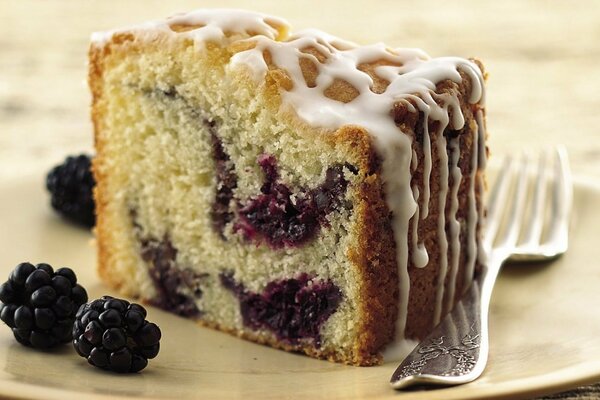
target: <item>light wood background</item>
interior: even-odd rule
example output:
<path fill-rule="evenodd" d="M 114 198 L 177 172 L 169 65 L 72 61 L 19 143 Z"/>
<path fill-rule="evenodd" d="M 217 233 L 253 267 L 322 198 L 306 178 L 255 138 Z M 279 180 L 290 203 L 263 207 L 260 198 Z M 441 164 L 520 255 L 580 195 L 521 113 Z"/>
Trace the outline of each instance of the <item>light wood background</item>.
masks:
<path fill-rule="evenodd" d="M 360 43 L 383 41 L 394 47 L 421 47 L 434 56 L 451 55 L 478 56 L 489 70 L 488 101 L 490 144 L 494 154 L 500 155 L 522 149 L 535 149 L 551 143 L 564 143 L 570 151 L 574 173 L 600 177 L 600 1 L 506 1 L 498 2 L 474 0 L 457 2 L 439 1 L 376 0 L 368 1 L 298 1 L 270 0 L 246 2 L 238 1 L 170 1 L 148 0 L 123 1 L 21 0 L 0 0 L 0 167 L 0 179 L 37 171 L 41 165 L 49 166 L 62 159 L 64 154 L 91 149 L 91 127 L 88 116 L 89 95 L 85 85 L 87 44 L 91 32 L 158 18 L 182 10 L 188 10 L 202 6 L 241 7 L 258 10 L 286 17 L 296 28 L 317 27 Z"/>
<path fill-rule="evenodd" d="M 246 2 L 240 1 L 209 1 L 110 0 L 86 1 L 64 0 L 0 0 L 0 182 L 38 174 L 42 183 L 45 171 L 69 154 L 92 151 L 92 135 L 88 109 L 90 100 L 86 84 L 86 53 L 90 33 L 161 17 L 180 11 L 203 7 L 239 7 L 271 13 L 288 19 L 296 29 L 315 27 L 360 43 L 383 41 L 393 47 L 421 47 L 434 56 L 454 55 L 479 57 L 484 63 L 490 75 L 487 98 L 490 145 L 493 155 L 498 156 L 523 150 L 534 151 L 553 144 L 564 144 L 568 149 L 574 174 L 600 181 L 600 1 L 453 1 L 380 0 L 362 1 L 298 1 L 270 0 Z"/>

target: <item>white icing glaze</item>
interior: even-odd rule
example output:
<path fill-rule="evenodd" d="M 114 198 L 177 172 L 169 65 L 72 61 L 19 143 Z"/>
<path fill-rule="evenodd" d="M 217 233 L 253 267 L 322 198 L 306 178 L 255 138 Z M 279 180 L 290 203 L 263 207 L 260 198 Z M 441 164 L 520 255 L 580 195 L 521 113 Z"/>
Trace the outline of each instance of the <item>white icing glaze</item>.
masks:
<path fill-rule="evenodd" d="M 478 194 L 480 199 L 483 199 L 483 192 L 484 184 L 482 176 L 477 177 L 474 172 L 485 168 L 486 160 L 485 135 L 485 127 L 484 122 L 483 113 L 480 109 L 476 115 L 477 133 L 474 137 L 473 147 L 478 149 L 473 154 L 471 162 L 471 171 L 473 171 L 469 185 L 469 206 L 467 222 L 469 235 L 467 247 L 468 251 L 468 257 L 466 265 L 466 272 L 464 276 L 465 281 L 464 284 L 466 288 L 473 281 L 476 261 L 483 265 L 486 263 L 486 254 L 481 249 L 480 242 L 482 237 L 478 237 L 476 228 L 484 219 L 484 211 L 482 207 L 477 209 L 476 198 Z"/>
<path fill-rule="evenodd" d="M 427 122 L 423 127 L 423 149 L 424 159 L 423 182 L 424 193 L 423 206 L 423 211 L 420 219 L 425 219 L 429 214 L 430 188 L 430 179 L 432 167 L 431 140 L 429 130 L 429 125 Z M 429 121 L 429 116 L 427 112 L 424 116 L 424 121 Z"/>
<path fill-rule="evenodd" d="M 333 131 L 345 125 L 361 126 L 370 134 L 382 163 L 382 173 L 387 205 L 391 213 L 396 248 L 400 295 L 398 317 L 396 323 L 396 341 L 389 346 L 386 356 L 401 348 L 406 351 L 408 342 L 404 337 L 410 286 L 408 271 L 410 245 L 413 253 L 412 264 L 421 267 L 428 265 L 428 251 L 418 237 L 418 222 L 427 218 L 429 212 L 432 159 L 431 141 L 428 122 L 423 124 L 423 193 L 411 186 L 411 177 L 419 162 L 412 149 L 412 139 L 401 131 L 389 114 L 395 104 L 403 103 L 410 111 L 423 113 L 425 121 L 438 121 L 436 149 L 440 163 L 440 191 L 437 201 L 441 211 L 437 235 L 441 253 L 439 266 L 440 274 L 437 290 L 435 320 L 439 320 L 442 307 L 444 283 L 448 265 L 444 210 L 447 199 L 449 170 L 445 139 L 442 134 L 448 124 L 458 130 L 465 124 L 458 99 L 450 94 L 438 94 L 434 92 L 438 83 L 448 80 L 458 83 L 462 82 L 461 72 L 467 76 L 471 83 L 470 103 L 484 105 L 484 89 L 482 72 L 474 62 L 456 57 L 431 58 L 420 49 L 390 49 L 379 43 L 366 46 L 359 46 L 317 30 L 306 30 L 286 38 L 288 24 L 283 20 L 257 13 L 237 10 L 201 10 L 126 29 L 93 35 L 92 40 L 100 46 L 118 32 L 132 31 L 141 36 L 148 35 L 161 31 L 193 38 L 199 48 L 204 48 L 204 41 L 224 41 L 231 33 L 247 34 L 254 47 L 234 54 L 227 68 L 248 67 L 258 83 L 263 82 L 269 67 L 264 58 L 264 52 L 269 51 L 274 65 L 286 72 L 293 82 L 293 89 L 281 92 L 283 104 L 309 125 Z M 352 85 L 359 94 L 347 104 L 325 96 L 324 92 L 338 78 Z M 451 247 L 453 255 L 458 254 L 459 244 L 455 217 L 457 205 L 455 200 L 459 178 L 453 166 L 454 186 L 450 189 L 451 203 Z M 388 65 L 374 67 L 375 75 L 390 82 L 383 92 L 378 94 L 373 91 L 374 81 L 367 73 L 359 70 L 357 66 L 384 60 Z M 311 60 L 319 70 L 314 87 L 307 87 L 299 62 L 302 57 Z M 468 230 L 473 233 L 479 217 L 473 214 L 475 185 L 470 181 Z M 479 154 L 472 156 L 482 161 L 484 149 L 481 111 L 478 116 L 479 132 Z M 323 64 L 314 56 L 302 51 L 310 47 L 327 57 Z M 172 25 L 195 26 L 201 27 L 176 33 L 171 30 Z M 476 243 L 469 238 L 469 254 L 475 254 L 472 248 Z M 456 262 L 453 258 L 450 269 L 455 274 Z M 423 197 L 421 210 L 417 202 L 421 193 Z M 408 235 L 411 218 L 413 235 Z M 478 166 L 474 160 L 473 169 Z"/>
<path fill-rule="evenodd" d="M 440 320 L 444 295 L 445 282 L 448 266 L 448 242 L 446 234 L 446 226 L 445 207 L 447 199 L 449 171 L 448 164 L 448 156 L 446 150 L 446 138 L 441 135 L 436 142 L 436 146 L 439 159 L 439 179 L 438 216 L 438 224 L 437 231 L 438 245 L 440 257 L 438 261 L 438 267 L 439 271 L 438 276 L 436 292 L 436 303 L 434 311 L 434 325 L 438 324 Z"/>
<path fill-rule="evenodd" d="M 418 224 L 420 219 L 419 217 L 420 209 L 417 207 L 414 217 L 412 219 L 412 248 L 413 256 L 412 260 L 415 267 L 419 268 L 423 268 L 427 265 L 429 261 L 429 257 L 426 249 L 423 243 L 419 243 L 418 232 Z M 418 204 L 419 198 L 419 189 L 416 185 L 412 187 L 413 193 L 413 197 Z M 413 160 L 417 159 L 416 158 L 415 154 L 413 154 Z"/>
<path fill-rule="evenodd" d="M 477 146 L 479 150 L 477 152 L 477 167 L 480 169 L 484 169 L 487 163 L 487 155 L 485 145 L 485 122 L 483 118 L 483 113 L 480 109 L 475 117 L 477 122 Z M 475 237 L 474 242 L 476 244 L 477 260 L 481 265 L 485 265 L 487 261 L 487 255 L 480 244 L 482 239 L 481 237 Z M 473 199 L 475 196 L 475 191 L 477 190 L 481 199 L 483 199 L 483 193 L 485 185 L 482 174 L 477 180 L 477 184 L 473 191 Z M 477 219 L 480 224 L 484 221 L 484 209 L 483 205 L 477 210 Z M 474 235 L 476 235 L 475 228 L 477 222 L 472 221 L 469 226 L 469 229 L 473 229 Z M 473 277 L 473 273 L 467 278 L 471 279 L 467 282 L 470 284 Z M 473 270 L 475 267 L 473 264 Z"/>
<path fill-rule="evenodd" d="M 115 34 L 129 32 L 135 33 L 147 40 L 149 34 L 153 35 L 158 31 L 172 31 L 169 27 L 173 25 L 194 26 L 202 26 L 198 29 L 194 29 L 179 33 L 192 38 L 201 46 L 207 41 L 221 41 L 226 37 L 225 33 L 234 34 L 261 35 L 274 40 L 289 30 L 289 24 L 283 19 L 260 13 L 243 10 L 231 9 L 202 9 L 184 13 L 176 14 L 166 19 L 151 21 L 125 28 L 103 32 L 94 32 L 91 37 L 91 41 L 99 45 L 106 44 Z M 277 30 L 276 26 L 281 27 L 282 31 Z"/>
<path fill-rule="evenodd" d="M 451 154 L 450 158 L 451 166 L 452 186 L 450 194 L 450 219 L 449 223 L 450 243 L 450 253 L 448 290 L 446 296 L 446 304 L 444 309 L 448 310 L 452 307 L 456 286 L 456 279 L 458 271 L 460 254 L 460 223 L 457 218 L 457 213 L 459 206 L 458 193 L 462 178 L 462 173 L 459 167 L 460 155 L 459 137 L 451 141 L 450 146 Z"/>

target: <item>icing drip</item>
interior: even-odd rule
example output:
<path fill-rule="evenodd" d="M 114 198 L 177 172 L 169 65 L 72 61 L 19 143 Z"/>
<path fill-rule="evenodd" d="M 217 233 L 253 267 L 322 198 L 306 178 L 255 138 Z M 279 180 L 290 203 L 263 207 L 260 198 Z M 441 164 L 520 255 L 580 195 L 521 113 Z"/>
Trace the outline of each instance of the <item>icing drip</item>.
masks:
<path fill-rule="evenodd" d="M 434 312 L 434 325 L 438 324 L 441 316 L 443 299 L 444 295 L 445 282 L 448 266 L 448 243 L 445 226 L 446 226 L 445 207 L 447 199 L 449 170 L 448 165 L 448 156 L 446 152 L 446 139 L 441 133 L 445 129 L 444 125 L 444 129 L 440 129 L 440 136 L 436 142 L 436 146 L 439 159 L 439 166 L 440 170 L 439 179 L 438 216 L 438 230 L 437 234 L 439 251 L 440 256 L 438 262 L 438 266 L 439 270 L 436 293 L 436 304 Z"/>
<path fill-rule="evenodd" d="M 421 215 L 421 219 L 425 219 L 429 214 L 430 188 L 430 179 L 432 167 L 431 142 L 429 131 L 429 124 L 425 123 L 423 127 L 423 149 L 424 159 L 423 182 L 424 193 L 423 206 L 423 210 Z M 429 116 L 425 114 L 424 118 L 425 122 L 429 120 Z"/>
<path fill-rule="evenodd" d="M 423 268 L 429 263 L 429 257 L 425 246 L 421 243 L 419 243 L 418 231 L 418 227 L 420 219 L 420 209 L 418 206 L 412 219 L 411 218 L 412 224 L 411 228 L 412 230 L 412 256 L 413 265 L 418 268 Z M 412 148 L 411 170 L 413 174 L 418 169 L 418 158 L 416 150 Z M 419 204 L 420 194 L 419 186 L 414 185 L 412 187 L 413 197 L 416 203 Z"/>
<path fill-rule="evenodd" d="M 420 211 L 418 207 L 417 208 L 414 216 L 412 219 L 412 243 L 413 265 L 418 268 L 423 268 L 427 265 L 429 261 L 429 257 L 426 249 L 423 243 L 419 243 L 418 236 L 418 229 L 419 215 Z M 413 186 L 413 195 L 416 202 L 420 201 L 419 200 L 419 189 L 417 186 Z M 416 158 L 413 153 L 413 160 Z"/>
<path fill-rule="evenodd" d="M 121 29 L 103 32 L 94 32 L 91 37 L 92 42 L 101 45 L 107 42 L 116 34 L 128 32 L 134 32 L 143 36 L 148 40 L 148 35 L 156 35 L 156 32 L 178 32 L 195 40 L 198 45 L 203 46 L 205 41 L 212 41 L 217 42 L 221 41 L 229 34 L 261 35 L 273 40 L 280 40 L 289 29 L 289 24 L 283 19 L 255 12 L 232 9 L 204 9 L 183 13 L 176 14 L 166 19 L 152 21 Z"/>
<path fill-rule="evenodd" d="M 480 199 L 483 199 L 484 183 L 482 175 L 477 178 L 477 187 L 470 191 L 470 204 L 473 204 L 469 211 L 469 218 L 473 218 L 469 222 L 469 229 L 473 229 L 473 233 L 474 237 L 471 243 L 474 248 L 472 251 L 475 258 L 472 262 L 473 265 L 469 267 L 468 274 L 465 276 L 470 280 L 466 283 L 470 284 L 474 276 L 475 261 L 477 260 L 480 264 L 485 265 L 486 261 L 486 253 L 481 250 L 483 246 L 477 246 L 478 242 L 483 239 L 480 237 L 476 237 L 475 227 L 484 221 L 484 210 L 482 206 L 477 211 L 475 195 L 476 189 Z M 487 162 L 487 158 L 485 142 L 485 126 L 483 117 L 483 113 L 480 109 L 476 115 L 476 120 L 478 128 L 478 132 L 476 136 L 477 158 L 474 155 L 472 171 L 475 173 L 476 169 L 483 170 Z M 473 186 L 476 184 L 473 181 Z"/>
<path fill-rule="evenodd" d="M 418 223 L 429 215 L 432 151 L 428 121 L 438 121 L 436 148 L 441 168 L 440 178 L 438 239 L 441 253 L 437 299 L 436 322 L 440 316 L 448 260 L 444 213 L 448 191 L 448 159 L 443 131 L 450 124 L 457 130 L 465 124 L 458 99 L 450 94 L 435 94 L 436 85 L 447 80 L 460 84 L 464 73 L 471 82 L 470 103 L 484 105 L 483 75 L 475 63 L 466 59 L 451 57 L 431 58 L 419 49 L 390 49 L 381 44 L 359 46 L 317 30 L 307 30 L 288 37 L 288 24 L 283 20 L 257 13 L 235 10 L 202 10 L 123 30 L 94 35 L 92 39 L 100 46 L 118 32 L 131 31 L 150 40 L 157 31 L 190 37 L 203 49 L 205 41 L 225 41 L 237 34 L 251 36 L 237 43 L 248 45 L 233 55 L 227 69 L 242 68 L 261 84 L 270 68 L 277 68 L 285 72 L 292 83 L 291 87 L 281 90 L 282 104 L 308 124 L 333 132 L 346 124 L 360 126 L 370 134 L 381 161 L 386 202 L 392 216 L 400 290 L 399 308 L 395 331 L 397 340 L 391 348 L 409 348 L 404 337 L 410 286 L 408 271 L 409 245 L 412 250 L 414 266 L 425 266 L 428 262 L 427 250 L 418 238 Z M 423 187 L 421 192 L 411 186 L 411 170 L 417 169 L 418 161 L 412 150 L 412 138 L 402 132 L 390 115 L 391 110 L 401 102 L 410 111 L 424 115 L 423 132 Z M 474 198 L 475 185 L 482 191 L 483 184 L 470 181 L 469 229 L 473 233 L 478 222 Z M 459 176 L 450 190 L 452 214 L 449 221 L 455 226 L 455 199 Z M 337 85 L 346 88 L 347 99 L 336 99 L 329 91 Z M 317 75 L 309 79 L 304 75 L 301 63 L 311 63 Z M 484 149 L 481 111 L 478 115 L 479 133 L 479 147 Z M 451 250 L 456 247 L 457 227 L 451 227 Z M 474 255 L 475 240 L 472 236 L 469 240 L 469 254 Z M 474 168 L 483 165 L 481 149 L 477 161 L 471 162 Z M 419 196 L 423 196 L 422 209 L 418 207 Z M 449 269 L 455 274 L 454 258 Z M 408 237 L 411 218 L 413 235 Z"/>
<path fill-rule="evenodd" d="M 483 118 L 483 114 L 481 110 L 476 113 L 477 133 L 474 137 L 473 147 L 478 150 L 473 152 L 471 166 L 472 176 L 469 185 L 469 207 L 467 220 L 469 235 L 467 247 L 468 251 L 468 257 L 466 265 L 465 282 L 465 287 L 471 284 L 474 277 L 475 265 L 478 260 L 480 264 L 485 264 L 485 252 L 478 250 L 482 247 L 477 245 L 481 238 L 477 237 L 476 227 L 484 218 L 484 212 L 483 208 L 477 209 L 476 198 L 477 194 L 482 200 L 484 186 L 483 177 L 476 175 L 477 170 L 481 170 L 485 168 L 486 160 L 485 135 L 485 128 Z"/>
<path fill-rule="evenodd" d="M 477 144 L 478 150 L 478 167 L 480 170 L 484 170 L 486 166 L 487 162 L 487 158 L 485 140 L 485 124 L 482 110 L 478 110 L 476 116 L 476 120 L 478 128 L 478 140 Z"/>
<path fill-rule="evenodd" d="M 452 186 L 450 196 L 451 203 L 450 208 L 450 220 L 449 224 L 450 242 L 450 254 L 448 292 L 447 291 L 445 311 L 452 307 L 455 294 L 456 284 L 460 254 L 460 224 L 457 218 L 457 212 L 459 207 L 458 194 L 459 189 L 462 178 L 462 174 L 459 166 L 460 154 L 459 137 L 450 141 L 451 159 L 451 166 Z"/>

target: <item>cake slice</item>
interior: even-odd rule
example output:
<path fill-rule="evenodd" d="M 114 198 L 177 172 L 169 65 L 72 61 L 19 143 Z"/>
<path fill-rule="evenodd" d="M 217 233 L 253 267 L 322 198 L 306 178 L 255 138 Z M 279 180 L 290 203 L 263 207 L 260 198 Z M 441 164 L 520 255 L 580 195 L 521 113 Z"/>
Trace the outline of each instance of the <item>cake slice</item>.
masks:
<path fill-rule="evenodd" d="M 89 82 L 93 96 L 92 113 L 97 154 L 93 166 L 96 182 L 98 265 L 102 279 L 122 292 L 209 326 L 264 344 L 352 365 L 375 365 L 395 349 L 409 350 L 411 343 L 427 334 L 470 284 L 478 268 L 479 235 L 482 212 L 483 171 L 486 158 L 483 73 L 480 62 L 458 58 L 431 58 L 417 49 L 391 49 L 381 44 L 359 46 L 313 29 L 291 34 L 287 23 L 279 18 L 238 10 L 201 10 L 138 26 L 94 35 L 90 50 Z"/>

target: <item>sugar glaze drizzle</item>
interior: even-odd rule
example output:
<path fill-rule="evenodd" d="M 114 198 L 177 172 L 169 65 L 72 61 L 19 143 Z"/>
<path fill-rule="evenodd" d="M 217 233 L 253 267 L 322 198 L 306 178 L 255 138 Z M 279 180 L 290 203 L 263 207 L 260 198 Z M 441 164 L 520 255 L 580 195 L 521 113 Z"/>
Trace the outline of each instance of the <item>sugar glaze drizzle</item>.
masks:
<path fill-rule="evenodd" d="M 415 343 L 404 338 L 407 317 L 410 285 L 408 270 L 410 249 L 412 265 L 424 268 L 430 263 L 427 250 L 417 235 L 417 225 L 429 215 L 430 201 L 437 201 L 440 212 L 437 236 L 442 255 L 438 261 L 440 273 L 436 291 L 435 321 L 438 322 L 444 308 L 444 298 L 451 305 L 458 264 L 460 245 L 460 227 L 456 217 L 458 206 L 457 194 L 462 176 L 458 167 L 458 144 L 451 143 L 449 160 L 446 139 L 442 134 L 446 128 L 461 129 L 465 123 L 458 98 L 447 93 L 435 94 L 437 83 L 449 80 L 459 84 L 462 80 L 461 71 L 471 82 L 470 103 L 484 107 L 484 80 L 479 66 L 470 60 L 454 57 L 432 58 L 419 49 L 391 49 L 380 43 L 362 47 L 317 30 L 305 30 L 288 37 L 289 26 L 284 20 L 262 14 L 237 10 L 200 10 L 118 31 L 96 34 L 91 39 L 101 45 L 118 32 L 134 31 L 139 36 L 149 40 L 158 31 L 192 38 L 200 50 L 208 42 L 226 42 L 230 35 L 241 34 L 248 36 L 249 49 L 238 52 L 232 57 L 228 68 L 246 68 L 259 83 L 263 83 L 269 68 L 264 53 L 269 53 L 275 66 L 286 73 L 294 84 L 291 90 L 281 90 L 283 104 L 309 125 L 333 131 L 345 125 L 360 126 L 370 133 L 382 164 L 382 174 L 387 204 L 392 216 L 400 289 L 399 310 L 396 325 L 396 339 L 386 350 L 385 358 L 396 358 L 407 353 Z M 469 209 L 467 221 L 469 235 L 468 242 L 467 280 L 472 276 L 477 256 L 477 241 L 475 229 L 481 217 L 476 208 L 476 190 L 481 190 L 481 182 L 476 186 L 474 171 L 480 167 L 485 157 L 483 118 L 480 110 L 477 115 L 478 133 L 475 139 L 468 199 Z M 403 103 L 410 111 L 423 113 L 423 190 L 411 186 L 412 172 L 420 162 L 413 153 L 411 137 L 403 133 L 389 114 L 397 103 Z M 357 96 L 347 103 L 327 97 L 324 92 L 337 80 L 343 80 L 357 90 Z M 374 92 L 374 79 L 358 66 L 383 61 L 385 65 L 374 66 L 375 75 L 389 83 L 382 93 Z M 437 156 L 440 166 L 438 199 L 430 199 L 433 151 Z M 300 59 L 309 59 L 319 71 L 313 86 L 307 86 L 300 63 Z M 450 235 L 446 235 L 445 206 L 450 200 Z M 310 47 L 326 57 L 324 62 L 306 51 Z M 444 295 L 447 274 L 452 282 L 450 292 Z M 190 26 L 179 33 L 173 32 L 172 25 Z M 437 122 L 437 131 L 429 132 L 430 121 Z M 431 135 L 436 135 L 436 146 L 432 148 Z M 409 238 L 409 227 L 412 221 L 412 234 Z M 448 186 L 452 175 L 452 187 Z M 417 205 L 420 197 L 422 206 Z"/>

